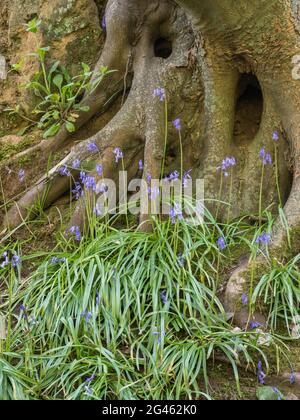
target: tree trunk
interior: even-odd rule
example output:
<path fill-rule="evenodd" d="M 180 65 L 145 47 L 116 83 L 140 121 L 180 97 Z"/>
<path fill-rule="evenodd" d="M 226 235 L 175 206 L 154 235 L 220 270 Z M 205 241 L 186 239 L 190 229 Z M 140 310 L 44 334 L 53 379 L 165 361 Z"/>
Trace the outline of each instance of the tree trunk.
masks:
<path fill-rule="evenodd" d="M 180 168 L 181 155 L 177 132 L 172 125 L 173 119 L 180 118 L 182 123 L 184 171 L 192 169 L 193 178 L 205 178 L 205 199 L 231 202 L 230 217 L 258 213 L 258 204 L 261 186 L 262 162 L 259 151 L 263 148 L 274 157 L 277 146 L 278 165 L 266 165 L 263 189 L 263 208 L 269 208 L 276 213 L 280 200 L 285 204 L 284 211 L 291 230 L 291 244 L 288 248 L 286 231 L 279 222 L 275 228 L 273 238 L 273 251 L 283 253 L 299 251 L 300 221 L 300 115 L 298 81 L 293 78 L 293 58 L 300 50 L 297 13 L 300 2 L 284 0 L 179 0 L 175 2 L 164 0 L 109 0 L 105 11 L 106 41 L 96 69 L 103 65 L 116 70 L 93 94 L 84 96 L 83 103 L 90 106 L 90 112 L 82 115 L 77 122 L 77 130 L 101 110 L 107 111 L 110 98 L 121 98 L 122 108 L 103 129 L 82 142 L 75 144 L 68 156 L 27 192 L 10 211 L 5 222 L 10 227 L 16 227 L 40 197 L 47 191 L 44 203 L 46 208 L 70 187 L 68 179 L 60 176 L 56 169 L 65 164 L 71 166 L 74 159 L 103 163 L 106 177 L 114 179 L 116 170 L 112 151 L 118 146 L 124 151 L 126 168 L 132 178 L 137 176 L 139 159 L 145 160 L 144 176 L 159 177 L 164 153 L 165 112 L 164 103 L 152 94 L 157 87 L 166 88 L 168 104 L 168 143 L 164 176 Z M 46 155 L 63 147 L 68 134 L 63 127 L 56 137 L 41 143 L 33 149 Z M 220 197 L 221 171 L 217 170 L 226 156 L 234 156 L 237 162 L 228 180 L 224 179 Z M 72 223 L 80 224 L 83 220 L 82 203 L 79 204 Z M 91 141 L 96 142 L 101 153 L 89 152 L 86 147 Z M 272 136 L 276 130 L 279 134 L 279 142 L 275 143 Z M 227 211 L 221 211 L 219 217 L 228 217 Z M 276 182 L 276 170 L 278 174 L 280 194 Z M 217 205 L 208 204 L 213 212 Z M 73 172 L 75 179 L 80 174 Z"/>

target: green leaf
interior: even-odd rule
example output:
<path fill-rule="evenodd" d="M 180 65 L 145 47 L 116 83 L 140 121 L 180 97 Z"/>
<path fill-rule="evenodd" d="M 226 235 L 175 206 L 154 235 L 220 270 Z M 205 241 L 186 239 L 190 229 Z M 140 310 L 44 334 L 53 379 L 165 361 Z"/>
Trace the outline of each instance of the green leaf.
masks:
<path fill-rule="evenodd" d="M 75 132 L 76 130 L 75 126 L 72 122 L 68 121 L 67 120 L 66 125 L 67 131 L 71 133 Z"/>
<path fill-rule="evenodd" d="M 63 76 L 61 74 L 57 74 L 53 79 L 53 83 L 60 91 L 63 81 Z"/>
<path fill-rule="evenodd" d="M 59 131 L 61 124 L 59 123 L 55 123 L 57 124 L 54 124 L 44 133 L 43 138 L 48 138 L 53 136 Z"/>

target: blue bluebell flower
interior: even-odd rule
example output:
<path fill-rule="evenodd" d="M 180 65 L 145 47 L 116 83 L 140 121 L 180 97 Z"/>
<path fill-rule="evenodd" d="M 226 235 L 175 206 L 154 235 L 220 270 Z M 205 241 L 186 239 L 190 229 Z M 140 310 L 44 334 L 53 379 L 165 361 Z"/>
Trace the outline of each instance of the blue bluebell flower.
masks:
<path fill-rule="evenodd" d="M 124 158 L 124 155 L 121 149 L 119 148 L 115 148 L 114 152 L 113 152 L 115 156 L 115 162 L 117 163 L 122 159 Z"/>
<path fill-rule="evenodd" d="M 168 302 L 167 294 L 167 290 L 163 290 L 160 294 L 161 299 L 163 304 L 166 305 Z"/>
<path fill-rule="evenodd" d="M 59 174 L 62 176 L 67 176 L 67 177 L 71 176 L 71 173 L 67 166 L 68 165 L 63 165 L 63 166 L 59 168 Z"/>
<path fill-rule="evenodd" d="M 25 178 L 25 171 L 26 170 L 22 169 L 18 172 L 18 177 L 21 183 L 22 182 L 23 182 Z"/>
<path fill-rule="evenodd" d="M 174 203 L 174 207 L 171 208 L 169 214 L 169 215 L 171 219 L 172 224 L 175 224 L 177 219 L 180 220 L 184 219 L 183 218 L 183 215 L 181 207 L 178 203 Z"/>
<path fill-rule="evenodd" d="M 271 241 L 271 235 L 265 232 L 263 234 L 259 235 L 257 239 L 256 238 L 256 243 L 259 244 L 265 245 L 269 245 Z"/>
<path fill-rule="evenodd" d="M 77 160 L 74 160 L 73 165 L 72 164 L 73 169 L 77 169 L 76 170 L 80 168 L 81 164 L 81 161 L 79 159 L 75 159 Z"/>
<path fill-rule="evenodd" d="M 96 143 L 94 142 L 90 142 L 87 146 L 87 150 L 90 152 L 98 152 L 99 150 L 99 149 Z"/>
<path fill-rule="evenodd" d="M 181 120 L 178 118 L 173 121 L 173 125 L 176 130 L 180 131 L 182 127 L 181 126 Z"/>
<path fill-rule="evenodd" d="M 271 154 L 266 152 L 265 148 L 262 148 L 260 151 L 260 156 L 263 160 L 263 164 L 266 165 L 272 165 L 272 159 Z"/>
<path fill-rule="evenodd" d="M 222 236 L 218 238 L 217 243 L 218 246 L 221 251 L 225 250 L 227 246 L 226 241 L 224 237 L 225 236 Z"/>
<path fill-rule="evenodd" d="M 272 139 L 277 142 L 279 139 L 279 135 L 278 131 L 274 131 L 272 135 Z"/>
<path fill-rule="evenodd" d="M 266 374 L 264 373 L 262 363 L 260 360 L 258 363 L 258 370 L 257 374 L 259 383 L 262 385 L 266 384 L 265 383 Z"/>
<path fill-rule="evenodd" d="M 153 93 L 154 96 L 159 98 L 161 102 L 165 101 L 166 97 L 166 93 L 164 88 L 156 88 Z"/>
<path fill-rule="evenodd" d="M 103 166 L 101 164 L 97 164 L 96 166 L 96 170 L 97 174 L 101 177 L 103 176 Z"/>
<path fill-rule="evenodd" d="M 75 240 L 78 242 L 82 241 L 81 240 L 81 234 L 79 226 L 73 226 L 69 228 L 67 232 L 68 233 L 72 236 L 74 236 Z"/>
<path fill-rule="evenodd" d="M 248 304 L 248 298 L 247 294 L 243 293 L 241 299 L 242 304 L 245 306 Z"/>

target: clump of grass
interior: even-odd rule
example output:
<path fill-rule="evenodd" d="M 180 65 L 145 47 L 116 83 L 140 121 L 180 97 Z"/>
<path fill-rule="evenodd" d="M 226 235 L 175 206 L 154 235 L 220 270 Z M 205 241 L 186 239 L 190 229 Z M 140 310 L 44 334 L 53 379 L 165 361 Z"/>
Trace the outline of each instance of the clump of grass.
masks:
<path fill-rule="evenodd" d="M 231 364 L 239 392 L 239 364 L 255 368 L 258 358 L 268 362 L 259 341 L 260 333 L 234 330 L 227 320 L 227 316 L 217 296 L 217 281 L 216 262 L 230 260 L 230 246 L 246 228 L 243 221 L 235 222 L 230 230 L 232 238 L 227 237 L 228 249 L 221 253 L 217 245 L 217 238 L 223 230 L 211 219 L 200 227 L 189 226 L 184 220 L 178 221 L 175 228 L 168 222 L 154 221 L 154 232 L 149 234 L 131 230 L 117 230 L 103 223 L 96 226 L 97 232 L 93 239 L 84 237 L 78 244 L 72 240 L 60 239 L 60 252 L 48 257 L 28 279 L 21 281 L 21 271 L 8 265 L 2 273 L 6 278 L 10 297 L 2 302 L 1 310 L 11 324 L 0 358 L 5 373 L 0 378 L 1 399 L 154 399 L 209 398 L 210 393 L 208 360 L 224 356 Z M 274 337 L 271 342 L 275 347 L 279 344 Z"/>

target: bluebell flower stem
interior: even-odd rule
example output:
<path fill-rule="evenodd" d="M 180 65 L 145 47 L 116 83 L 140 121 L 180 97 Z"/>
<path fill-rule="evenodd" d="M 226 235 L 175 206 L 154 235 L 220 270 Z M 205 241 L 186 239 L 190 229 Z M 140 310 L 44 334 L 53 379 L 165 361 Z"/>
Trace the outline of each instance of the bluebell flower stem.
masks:
<path fill-rule="evenodd" d="M 274 145 L 275 151 L 275 173 L 277 190 L 278 194 L 279 204 L 280 208 L 283 208 L 281 192 L 280 187 L 279 171 L 278 160 L 278 148 L 277 144 Z"/>
<path fill-rule="evenodd" d="M 263 189 L 264 177 L 265 169 L 265 165 L 263 162 L 262 166 L 262 170 L 261 179 L 260 188 L 259 205 L 259 225 L 261 228 L 262 222 L 262 201 Z"/>

